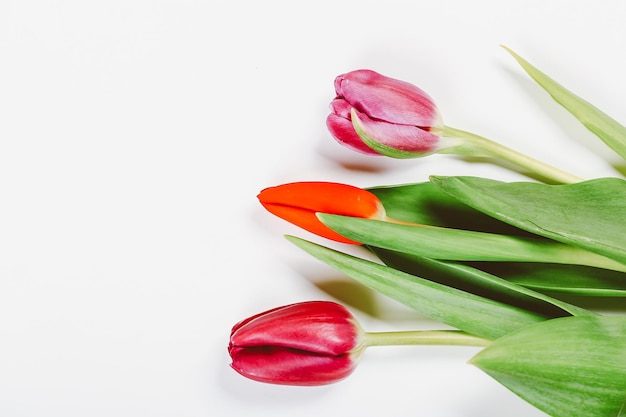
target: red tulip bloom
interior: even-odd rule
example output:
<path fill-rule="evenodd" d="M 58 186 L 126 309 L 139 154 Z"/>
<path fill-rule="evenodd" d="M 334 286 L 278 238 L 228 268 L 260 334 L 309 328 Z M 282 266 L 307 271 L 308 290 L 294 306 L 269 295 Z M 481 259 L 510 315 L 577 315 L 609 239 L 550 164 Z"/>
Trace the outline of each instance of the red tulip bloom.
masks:
<path fill-rule="evenodd" d="M 385 219 L 385 211 L 378 197 L 372 193 L 360 188 L 344 184 L 328 182 L 294 182 L 264 189 L 258 196 L 260 202 L 269 212 L 306 230 L 323 237 L 340 242 L 355 244 L 359 243 L 346 238 L 326 226 L 317 218 L 316 213 L 322 213 L 342 215 L 362 218 Z"/>
<path fill-rule="evenodd" d="M 269 310 L 251 317 L 235 325 L 232 329 L 228 351 L 232 359 L 232 368 L 245 377 L 262 382 L 287 385 L 323 385 L 339 381 L 353 372 L 360 354 L 363 349 L 363 334 L 357 322 L 347 309 L 337 303 L 324 301 L 313 301 L 293 304 Z"/>
<path fill-rule="evenodd" d="M 457 330 L 428 330 L 370 333 L 363 331 L 352 314 L 340 304 L 327 301 L 311 301 L 292 304 L 268 310 L 240 322 L 232 328 L 228 350 L 232 360 L 231 367 L 243 376 L 256 381 L 275 384 L 307 386 L 324 385 L 340 381 L 353 372 L 363 351 L 371 346 L 414 345 L 439 345 L 488 346 L 492 341 Z"/>
<path fill-rule="evenodd" d="M 417 87 L 409 83 L 384 76 L 371 70 L 356 70 L 336 77 L 335 84 L 336 97 L 331 104 L 331 113 L 327 118 L 327 127 L 338 142 L 350 148 L 363 153 L 376 155 L 381 154 L 398 158 L 420 157 L 437 152 L 443 146 L 441 136 L 444 126 L 438 110 L 430 96 Z"/>

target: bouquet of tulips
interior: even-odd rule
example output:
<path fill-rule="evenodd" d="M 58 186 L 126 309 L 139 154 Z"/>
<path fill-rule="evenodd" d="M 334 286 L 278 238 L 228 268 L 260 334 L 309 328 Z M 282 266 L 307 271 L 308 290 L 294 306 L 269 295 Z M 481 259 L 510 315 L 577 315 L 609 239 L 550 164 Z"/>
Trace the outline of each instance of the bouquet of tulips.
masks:
<path fill-rule="evenodd" d="M 271 213 L 317 235 L 347 245 L 360 245 L 372 255 L 365 259 L 293 236 L 286 236 L 296 246 L 362 284 L 446 325 L 446 329 L 377 333 L 364 331 L 345 307 L 332 301 L 314 301 L 281 306 L 246 319 L 233 326 L 229 347 L 233 368 L 246 377 L 266 383 L 297 385 L 320 385 L 339 381 L 351 373 L 364 349 L 371 346 L 413 344 L 461 345 L 482 347 L 469 362 L 539 409 L 554 417 L 616 417 L 626 415 L 626 314 L 602 314 L 566 300 L 573 294 L 579 299 L 594 297 L 626 298 L 626 180 L 614 176 L 584 180 L 480 136 L 444 125 L 434 101 L 417 86 L 367 70 L 357 70 L 338 76 L 327 126 L 333 137 L 342 144 L 361 153 L 399 158 L 415 158 L 437 153 L 480 156 L 508 161 L 526 171 L 533 180 L 514 182 L 467 176 L 434 176 L 425 182 L 363 189 L 346 184 L 313 181 L 284 184 L 263 189 L 258 196 L 261 204 Z M 505 48 L 543 89 L 621 157 L 626 159 L 626 128 L 583 99 L 575 95 L 509 49 Z"/>

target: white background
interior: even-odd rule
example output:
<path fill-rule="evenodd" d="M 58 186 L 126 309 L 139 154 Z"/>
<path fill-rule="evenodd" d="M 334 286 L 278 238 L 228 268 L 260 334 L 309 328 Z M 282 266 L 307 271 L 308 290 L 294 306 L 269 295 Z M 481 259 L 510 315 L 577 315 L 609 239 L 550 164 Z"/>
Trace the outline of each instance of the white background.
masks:
<path fill-rule="evenodd" d="M 371 347 L 352 376 L 337 384 L 313 388 L 283 387 L 250 382 L 230 369 L 226 347 L 231 326 L 247 316 L 275 306 L 312 299 L 336 300 L 348 306 L 368 331 L 441 327 L 391 300 L 383 299 L 312 259 L 281 237 L 288 233 L 333 246 L 265 212 L 255 197 L 265 187 L 298 180 L 326 180 L 366 186 L 425 181 L 429 175 L 479 175 L 504 180 L 524 180 L 524 175 L 493 164 L 442 155 L 403 161 L 358 155 L 336 144 L 324 126 L 336 74 L 364 67 L 419 85 L 437 101 L 447 125 L 480 134 L 586 178 L 620 174 L 612 167 L 611 152 L 538 88 L 499 45 L 507 45 L 570 89 L 626 123 L 626 61 L 624 52 L 626 3 L 617 0 L 431 1 L 164 1 L 6 1 L 0 2 L 0 416 L 64 416 L 345 416 L 538 417 L 543 415 L 467 363 L 477 348 Z"/>

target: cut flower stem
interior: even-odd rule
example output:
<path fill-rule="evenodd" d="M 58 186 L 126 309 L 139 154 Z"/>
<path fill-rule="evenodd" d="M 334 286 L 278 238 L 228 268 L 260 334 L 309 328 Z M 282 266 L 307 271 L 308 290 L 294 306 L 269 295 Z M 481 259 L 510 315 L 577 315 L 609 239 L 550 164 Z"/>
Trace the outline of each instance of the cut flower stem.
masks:
<path fill-rule="evenodd" d="M 446 149 L 441 149 L 438 153 L 458 154 L 472 156 L 495 157 L 514 164 L 546 179 L 558 183 L 566 184 L 583 181 L 583 179 L 521 153 L 505 146 L 483 137 L 466 131 L 454 128 L 445 125 L 442 134 L 445 137 L 459 139 L 459 144 Z"/>
<path fill-rule="evenodd" d="M 419 331 L 378 332 L 365 332 L 365 346 L 372 346 L 412 345 L 438 345 L 461 346 L 469 346 L 484 347 L 489 345 L 492 341 L 462 331 L 454 330 L 423 330 Z"/>

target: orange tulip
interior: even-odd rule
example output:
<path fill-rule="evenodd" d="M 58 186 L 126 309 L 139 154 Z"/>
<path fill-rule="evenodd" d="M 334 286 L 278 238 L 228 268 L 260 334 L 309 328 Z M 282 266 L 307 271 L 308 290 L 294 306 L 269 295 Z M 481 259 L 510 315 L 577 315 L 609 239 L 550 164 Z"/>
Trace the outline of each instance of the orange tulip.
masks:
<path fill-rule="evenodd" d="M 324 182 L 295 182 L 267 188 L 261 191 L 258 197 L 262 205 L 271 213 L 310 232 L 329 239 L 344 243 L 355 244 L 360 244 L 344 237 L 323 224 L 317 217 L 315 213 L 323 213 L 382 220 L 386 217 L 385 210 L 377 196 L 370 192 L 360 188 L 340 183 Z"/>

